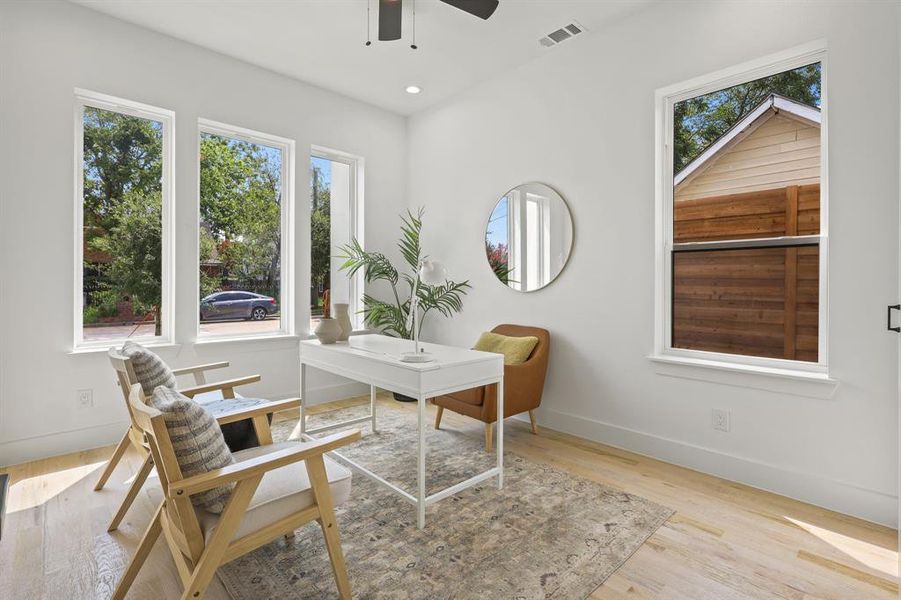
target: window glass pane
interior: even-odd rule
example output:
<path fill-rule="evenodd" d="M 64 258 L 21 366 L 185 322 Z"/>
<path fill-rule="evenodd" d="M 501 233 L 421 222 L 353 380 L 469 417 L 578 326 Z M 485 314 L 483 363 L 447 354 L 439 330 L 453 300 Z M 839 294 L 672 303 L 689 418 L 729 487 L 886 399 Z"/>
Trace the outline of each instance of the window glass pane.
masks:
<path fill-rule="evenodd" d="M 311 175 L 311 275 L 310 286 L 311 316 L 310 329 L 313 329 L 327 311 L 332 317 L 331 309 L 337 303 L 349 303 L 349 314 L 354 328 L 359 328 L 362 324 L 358 314 L 355 283 L 341 270 L 340 248 L 350 242 L 354 234 L 355 186 L 353 165 L 342 160 L 333 160 L 318 156 L 310 156 Z"/>
<path fill-rule="evenodd" d="M 820 136 L 820 64 L 816 63 L 676 103 L 674 107 L 674 238 L 675 242 L 757 238 L 819 234 Z"/>
<path fill-rule="evenodd" d="M 162 260 L 162 198 L 163 128 L 161 122 L 85 106 L 83 120 L 83 304 L 82 329 L 84 341 L 161 336 Z"/>
<path fill-rule="evenodd" d="M 819 251 L 818 246 L 802 246 L 732 250 L 712 250 L 673 253 L 672 347 L 679 348 L 817 362 L 818 354 Z"/>
<path fill-rule="evenodd" d="M 515 267 L 509 251 L 510 246 L 509 241 L 512 221 L 508 217 L 509 197 L 504 197 L 498 203 L 490 216 L 488 225 L 486 229 L 486 253 L 490 266 L 500 281 L 506 284 L 515 280 L 514 275 Z"/>
<path fill-rule="evenodd" d="M 283 194 L 282 169 L 284 158 L 282 150 L 265 145 L 203 132 L 200 141 L 200 335 L 237 335 L 273 333 L 281 330 L 280 308 L 281 288 L 281 217 Z M 231 292 L 211 298 L 205 298 L 218 290 Z M 256 297 L 236 292 L 250 292 L 261 295 Z"/>

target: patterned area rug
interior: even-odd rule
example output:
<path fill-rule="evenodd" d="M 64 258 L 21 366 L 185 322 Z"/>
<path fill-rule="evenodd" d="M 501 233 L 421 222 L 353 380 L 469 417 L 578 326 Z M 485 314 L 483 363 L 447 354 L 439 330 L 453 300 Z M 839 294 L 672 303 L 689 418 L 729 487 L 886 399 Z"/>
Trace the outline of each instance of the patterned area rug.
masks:
<path fill-rule="evenodd" d="M 351 498 L 336 510 L 354 598 L 426 599 L 494 599 L 585 598 L 607 579 L 672 515 L 672 510 L 641 498 L 505 452 L 505 487 L 498 491 L 495 479 L 429 506 L 425 530 L 416 528 L 415 507 L 358 472 L 354 474 Z M 220 568 L 219 576 L 235 600 L 314 598 L 338 598 L 320 527 L 313 522 L 298 530 L 293 542 L 278 540 Z M 379 433 L 373 434 L 364 423 L 364 438 L 342 453 L 409 491 L 415 490 L 416 456 L 416 415 L 408 410 L 382 410 L 378 414 Z M 496 456 L 485 452 L 481 440 L 447 429 L 436 431 L 431 427 L 433 410 L 430 406 L 428 428 L 427 487 L 432 491 L 445 488 L 491 467 Z M 310 418 L 308 428 L 365 414 L 369 406 L 349 408 Z M 275 440 L 297 439 L 296 421 L 285 421 L 272 426 Z"/>

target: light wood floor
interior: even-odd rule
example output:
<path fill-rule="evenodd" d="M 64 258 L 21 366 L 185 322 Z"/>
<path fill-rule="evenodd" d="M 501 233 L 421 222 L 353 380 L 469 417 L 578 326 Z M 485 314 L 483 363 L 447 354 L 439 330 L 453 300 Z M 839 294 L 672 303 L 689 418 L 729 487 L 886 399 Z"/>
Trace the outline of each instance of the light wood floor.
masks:
<path fill-rule="evenodd" d="M 617 449 L 544 429 L 538 437 L 531 435 L 526 424 L 508 420 L 507 443 L 511 451 L 672 507 L 678 512 L 645 543 L 627 563 L 590 597 L 594 599 L 634 598 L 687 599 L 780 598 L 795 599 L 831 598 L 845 600 L 892 598 L 898 597 L 896 535 L 894 530 Z M 9 512 L 0 549 L 0 597 L 20 599 L 108 598 L 153 511 L 149 498 L 142 494 L 116 534 L 106 534 L 106 526 L 126 488 L 126 480 L 138 467 L 136 455 L 129 454 L 101 493 L 92 492 L 92 487 L 112 446 L 38 461 L 0 470 L 11 473 Z M 180 596 L 181 588 L 170 558 L 161 540 L 134 584 L 131 597 L 158 600 Z M 484 434 L 482 424 L 446 411 L 441 427 L 461 430 L 480 440 Z M 414 410 L 413 406 L 402 404 L 380 397 L 380 410 Z M 228 598 L 220 583 L 215 579 L 207 598 Z"/>

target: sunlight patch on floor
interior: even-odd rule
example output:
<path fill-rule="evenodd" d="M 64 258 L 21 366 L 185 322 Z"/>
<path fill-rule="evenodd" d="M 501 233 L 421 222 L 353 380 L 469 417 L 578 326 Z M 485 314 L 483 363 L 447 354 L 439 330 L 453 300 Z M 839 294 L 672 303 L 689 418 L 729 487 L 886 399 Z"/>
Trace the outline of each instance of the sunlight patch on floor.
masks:
<path fill-rule="evenodd" d="M 899 576 L 898 552 L 860 540 L 789 517 L 784 517 L 789 521 L 862 564 L 868 567 L 894 577 Z"/>
<path fill-rule="evenodd" d="M 106 461 L 99 462 L 44 474 L 18 481 L 10 487 L 9 503 L 8 512 L 12 513 L 38 507 L 77 483 L 104 465 Z"/>

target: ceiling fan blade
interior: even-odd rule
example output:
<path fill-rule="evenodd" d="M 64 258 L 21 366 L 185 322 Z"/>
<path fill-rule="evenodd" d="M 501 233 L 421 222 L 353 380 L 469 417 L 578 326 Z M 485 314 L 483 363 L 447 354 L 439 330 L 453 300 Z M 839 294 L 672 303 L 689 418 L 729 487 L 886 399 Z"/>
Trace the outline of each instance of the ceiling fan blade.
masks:
<path fill-rule="evenodd" d="M 498 6 L 499 0 L 440 0 L 443 2 L 482 19 L 487 20 L 494 13 Z"/>
<path fill-rule="evenodd" d="M 399 40 L 402 36 L 402 0 L 379 0 L 378 29 L 378 40 L 385 41 Z"/>

